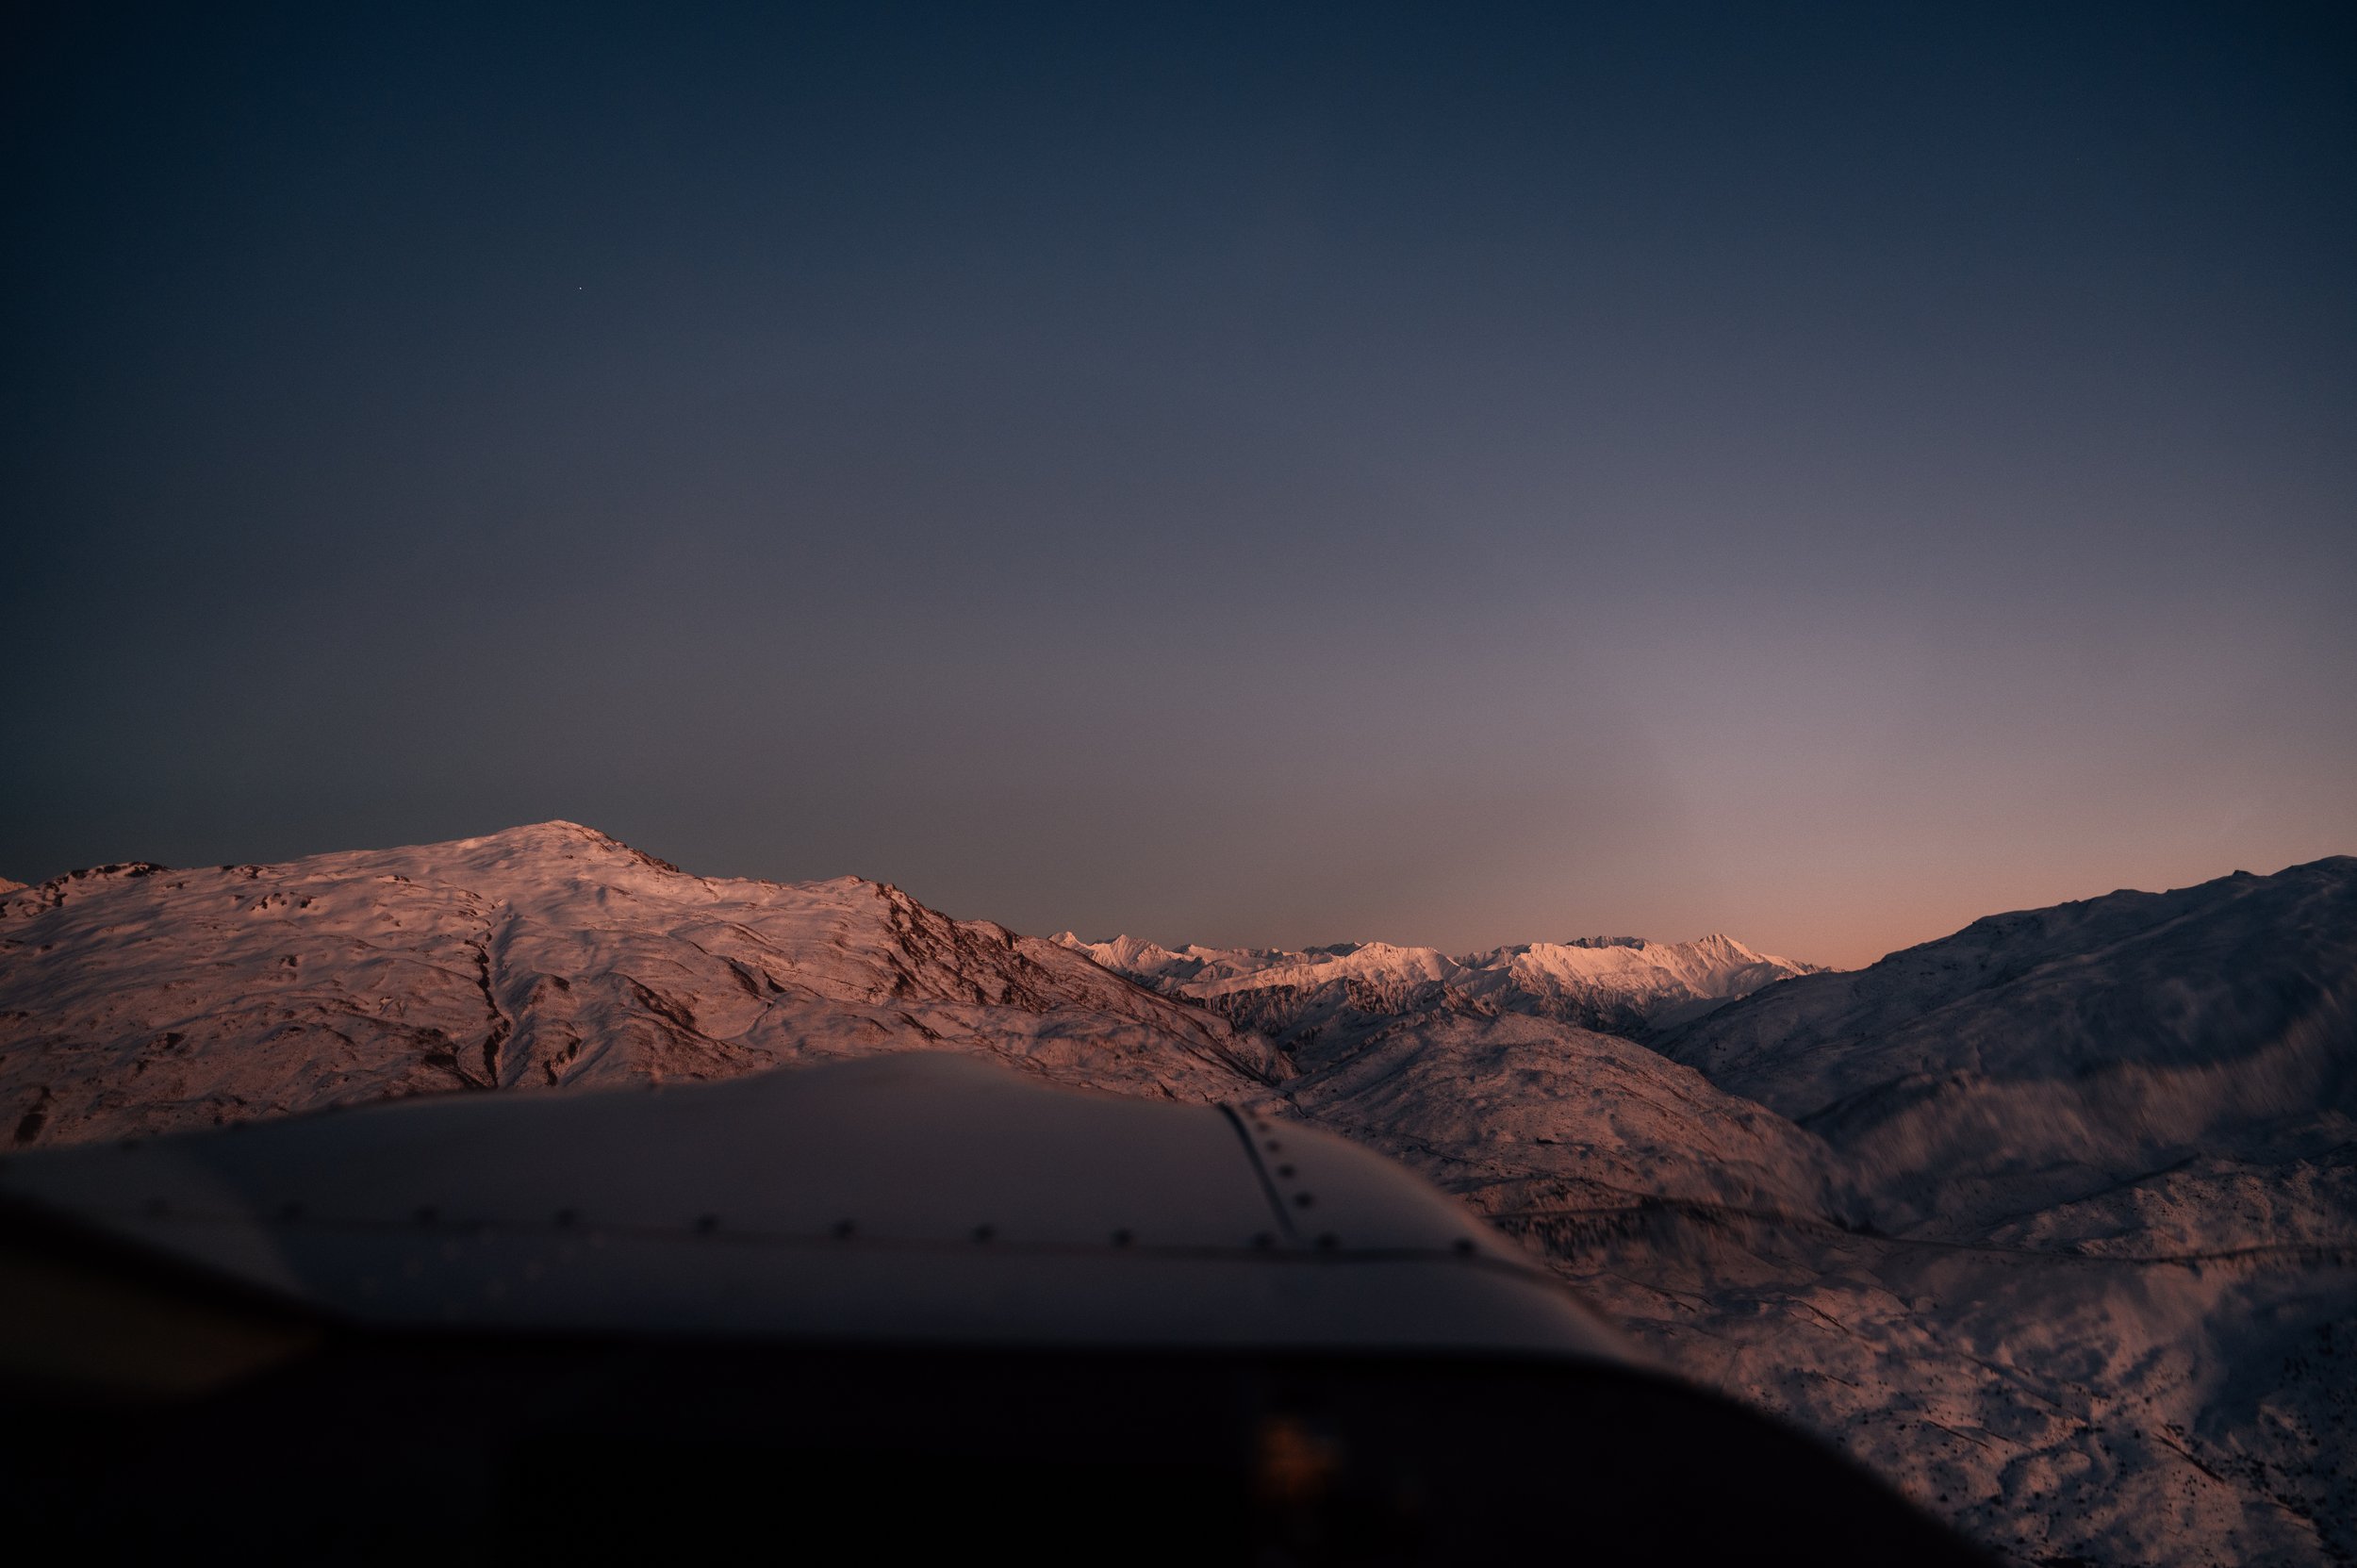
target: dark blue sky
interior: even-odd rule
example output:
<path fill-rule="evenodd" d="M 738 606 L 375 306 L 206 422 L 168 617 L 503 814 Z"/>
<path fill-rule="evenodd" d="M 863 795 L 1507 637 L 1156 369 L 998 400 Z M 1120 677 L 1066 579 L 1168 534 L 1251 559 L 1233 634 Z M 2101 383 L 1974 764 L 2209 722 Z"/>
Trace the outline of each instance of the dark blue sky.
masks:
<path fill-rule="evenodd" d="M 0 871 L 22 880 L 111 858 L 213 862 L 459 835 L 563 815 L 711 874 L 882 876 L 948 909 L 1028 928 L 1292 944 L 1374 935 L 1455 947 L 1609 930 L 1679 938 L 1718 928 L 1798 956 L 1854 963 L 1991 910 L 2357 850 L 2357 28 L 2347 7 L 784 8 L 40 8 L 5 41 L 6 635 Z"/>

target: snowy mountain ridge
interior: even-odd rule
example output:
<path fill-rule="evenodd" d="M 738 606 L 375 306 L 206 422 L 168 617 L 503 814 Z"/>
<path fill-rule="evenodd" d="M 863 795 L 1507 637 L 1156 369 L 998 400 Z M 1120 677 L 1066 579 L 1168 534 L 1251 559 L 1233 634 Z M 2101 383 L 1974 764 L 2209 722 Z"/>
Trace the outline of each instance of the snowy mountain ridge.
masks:
<path fill-rule="evenodd" d="M 577 824 L 551 822 L 444 845 L 317 856 L 282 865 L 172 870 L 143 863 L 93 867 L 0 897 L 0 1104 L 15 1101 L 19 1143 L 124 1135 L 419 1093 L 728 1076 L 799 1060 L 927 1045 L 989 1051 L 1037 1072 L 1120 1092 L 1213 1099 L 1283 1076 L 1288 1066 L 1265 1043 L 1118 979 L 1055 944 L 938 915 L 894 887 L 852 878 L 787 885 L 695 877 Z"/>
<path fill-rule="evenodd" d="M 1492 1015 L 1520 1014 L 1639 1038 L 1671 1028 L 1782 979 L 1821 972 L 1821 966 L 1762 954 L 1722 933 L 1676 944 L 1634 937 L 1598 937 L 1506 946 L 1456 957 L 1433 948 L 1366 942 L 1301 949 L 1215 949 L 1194 945 L 1176 950 L 1127 935 L 1088 943 L 1068 931 L 1053 938 L 1113 971 L 1167 994 L 1205 1003 L 1288 1046 L 1310 1035 L 1440 1009 Z"/>

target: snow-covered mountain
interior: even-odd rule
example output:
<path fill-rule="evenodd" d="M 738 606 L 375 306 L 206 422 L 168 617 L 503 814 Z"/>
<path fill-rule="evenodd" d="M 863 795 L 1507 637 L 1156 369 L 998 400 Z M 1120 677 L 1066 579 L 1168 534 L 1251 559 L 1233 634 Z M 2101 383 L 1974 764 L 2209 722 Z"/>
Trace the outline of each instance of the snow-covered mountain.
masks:
<path fill-rule="evenodd" d="M 1066 1081 L 1128 1093 L 1205 1099 L 1237 1097 L 1291 1070 L 1266 1042 L 1120 980 L 1056 944 L 940 916 L 895 888 L 851 878 L 792 885 L 692 877 L 583 827 L 555 821 L 450 844 L 183 871 L 139 864 L 98 867 L 0 897 L 0 1102 L 21 1145 L 146 1132 L 418 1093 L 728 1076 L 806 1059 L 931 1046 L 987 1051 Z"/>
<path fill-rule="evenodd" d="M 1456 957 L 1431 948 L 1364 942 L 1303 950 L 1188 948 L 1175 950 L 1129 936 L 1088 943 L 1068 932 L 1054 938 L 1113 970 L 1162 992 L 1204 1003 L 1289 1047 L 1338 1033 L 1356 1035 L 1393 1018 L 1446 1013 L 1481 1016 L 1522 1014 L 1641 1040 L 1782 979 L 1819 971 L 1817 966 L 1759 953 L 1721 933 L 1680 944 L 1609 936 L 1513 946 Z"/>
<path fill-rule="evenodd" d="M 1292 952 L 1045 940 L 937 914 L 893 888 L 852 879 L 788 885 L 692 877 L 584 828 L 555 822 L 450 844 L 201 870 L 110 866 L 0 894 L 0 1127 L 21 1146 L 102 1138 L 423 1092 L 559 1093 L 574 1085 L 734 1074 L 818 1058 L 939 1046 L 991 1054 L 1062 1081 L 1151 1097 L 1234 1100 L 1328 1126 L 1416 1165 L 1541 1249 L 1568 1279 L 1676 1367 L 1814 1426 L 2005 1556 L 2023 1562 L 2349 1561 L 2357 1546 L 2357 860 L 1999 917 L 1853 974 L 1815 973 L 1729 942 L 1536 944 L 1461 957 L 1378 944 Z"/>

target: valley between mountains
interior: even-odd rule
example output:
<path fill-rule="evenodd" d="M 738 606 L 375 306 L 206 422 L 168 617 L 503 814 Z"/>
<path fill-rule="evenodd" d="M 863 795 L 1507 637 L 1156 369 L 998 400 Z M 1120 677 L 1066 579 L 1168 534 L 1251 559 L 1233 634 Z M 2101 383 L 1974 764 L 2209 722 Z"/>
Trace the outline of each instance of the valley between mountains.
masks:
<path fill-rule="evenodd" d="M 897 889 L 851 878 L 793 885 L 695 877 L 575 824 L 547 823 L 454 843 L 199 870 L 118 864 L 0 893 L 0 1142 L 19 1148 L 173 1131 L 406 1095 L 565 1090 L 657 1080 L 719 1078 L 819 1059 L 924 1048 L 985 1053 L 1060 1082 L 1119 1094 L 1236 1103 L 1316 1122 L 1409 1163 L 1518 1236 L 1668 1365 L 1814 1428 L 2006 1559 L 2037 1563 L 2348 1562 L 2357 1558 L 2357 858 L 1994 916 L 1854 972 L 1825 972 L 1715 936 L 1682 944 L 1598 938 L 1458 955 L 1375 943 L 1287 952 L 1029 936 L 936 913 Z"/>

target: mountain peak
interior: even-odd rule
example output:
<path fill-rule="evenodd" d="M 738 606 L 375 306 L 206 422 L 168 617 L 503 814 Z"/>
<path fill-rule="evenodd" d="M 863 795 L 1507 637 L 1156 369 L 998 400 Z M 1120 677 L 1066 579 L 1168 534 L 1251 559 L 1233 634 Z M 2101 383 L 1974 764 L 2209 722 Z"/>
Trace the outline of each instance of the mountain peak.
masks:
<path fill-rule="evenodd" d="M 489 846 L 522 852 L 567 852 L 584 848 L 625 855 L 651 867 L 675 872 L 681 868 L 596 829 L 565 819 L 556 818 L 503 829 L 488 834 L 453 841 L 448 845 L 419 846 L 422 849 L 447 848 L 457 851 Z"/>
<path fill-rule="evenodd" d="M 985 921 L 957 921 L 884 884 L 857 878 L 793 883 L 697 877 L 581 824 L 552 820 L 438 844 L 318 855 L 281 863 L 165 872 L 145 866 L 95 868 L 0 904 L 11 963 L 0 968 L 0 1102 L 18 1105 L 20 1143 L 103 1137 L 437 1091 L 557 1088 L 731 1076 L 799 1061 L 923 1047 L 992 1054 L 1104 1089 L 1205 1100 L 1253 1093 L 1285 1070 L 1268 1048 L 1204 1012 L 1151 995 L 1065 950 Z M 140 1075 L 148 1097 L 126 1102 L 118 1085 Z"/>

